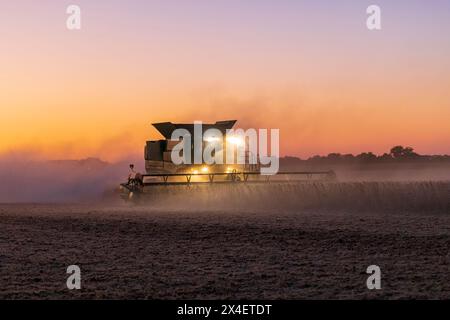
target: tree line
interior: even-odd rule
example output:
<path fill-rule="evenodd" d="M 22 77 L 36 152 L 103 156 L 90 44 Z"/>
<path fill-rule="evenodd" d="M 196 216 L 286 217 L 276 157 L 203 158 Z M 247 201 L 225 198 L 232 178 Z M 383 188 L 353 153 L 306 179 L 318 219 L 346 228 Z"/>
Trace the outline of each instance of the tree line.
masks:
<path fill-rule="evenodd" d="M 381 155 L 377 155 L 372 152 L 365 152 L 355 155 L 351 154 L 331 153 L 325 156 L 315 155 L 305 160 L 295 157 L 284 157 L 285 162 L 295 162 L 299 161 L 311 163 L 378 163 L 401 162 L 446 162 L 450 163 L 450 155 L 423 155 L 416 153 L 412 147 L 404 147 L 399 145 L 391 148 L 389 152 Z"/>

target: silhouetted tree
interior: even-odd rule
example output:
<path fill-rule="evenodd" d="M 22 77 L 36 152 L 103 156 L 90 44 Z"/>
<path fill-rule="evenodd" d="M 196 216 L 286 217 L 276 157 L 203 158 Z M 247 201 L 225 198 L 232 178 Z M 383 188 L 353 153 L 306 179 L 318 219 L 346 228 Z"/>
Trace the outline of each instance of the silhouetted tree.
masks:
<path fill-rule="evenodd" d="M 387 161 L 392 160 L 393 158 L 392 154 L 384 153 L 382 156 L 378 157 L 380 160 Z"/>
<path fill-rule="evenodd" d="M 402 147 L 404 146 L 396 146 L 392 148 L 391 147 L 390 154 L 391 154 L 393 158 L 400 158 L 402 156 L 404 148 Z"/>
<path fill-rule="evenodd" d="M 354 160 L 355 158 L 353 154 L 344 154 L 343 156 L 342 154 L 342 159 L 345 161 L 350 162 Z"/>
<path fill-rule="evenodd" d="M 340 160 L 341 158 L 341 154 L 339 153 L 330 153 L 329 155 L 328 153 L 327 159 L 330 160 Z"/>
<path fill-rule="evenodd" d="M 372 161 L 377 159 L 377 156 L 371 152 L 365 152 L 358 155 L 357 156 L 358 159 L 364 161 L 364 162 L 368 161 Z"/>
<path fill-rule="evenodd" d="M 410 147 L 396 146 L 392 148 L 391 147 L 390 153 L 393 158 L 397 159 L 408 158 L 416 157 L 419 155 L 418 154 L 414 152 L 414 149 Z"/>

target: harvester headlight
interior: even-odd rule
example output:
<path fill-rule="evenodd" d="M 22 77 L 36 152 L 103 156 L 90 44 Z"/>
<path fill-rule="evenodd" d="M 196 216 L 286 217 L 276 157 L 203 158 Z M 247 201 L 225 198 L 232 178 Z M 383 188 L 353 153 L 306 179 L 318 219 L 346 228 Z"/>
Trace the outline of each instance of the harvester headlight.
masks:
<path fill-rule="evenodd" d="M 195 175 L 199 173 L 198 170 L 192 170 L 192 173 Z"/>
<path fill-rule="evenodd" d="M 225 140 L 230 143 L 235 145 L 240 146 L 244 144 L 244 140 L 238 137 L 234 136 L 230 136 Z"/>
<path fill-rule="evenodd" d="M 205 166 L 204 167 L 203 166 L 201 170 L 202 172 L 203 173 L 208 173 L 209 172 L 209 168 Z"/>
<path fill-rule="evenodd" d="M 218 137 L 213 136 L 211 137 L 206 137 L 205 136 L 204 141 L 209 142 L 219 142 L 220 140 L 220 138 Z"/>

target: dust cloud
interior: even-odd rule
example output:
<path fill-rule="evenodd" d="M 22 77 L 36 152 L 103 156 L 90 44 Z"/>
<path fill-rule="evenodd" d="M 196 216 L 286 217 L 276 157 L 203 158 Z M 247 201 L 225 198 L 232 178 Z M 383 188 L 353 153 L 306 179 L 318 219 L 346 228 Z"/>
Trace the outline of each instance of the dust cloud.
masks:
<path fill-rule="evenodd" d="M 13 154 L 0 156 L 0 203 L 52 203 L 90 201 L 102 198 L 109 190 L 113 190 L 120 182 L 124 181 L 127 175 L 128 165 L 134 160 L 123 161 L 113 164 L 108 163 L 95 158 L 90 158 L 82 160 L 72 160 L 50 161 L 40 159 L 31 155 Z"/>

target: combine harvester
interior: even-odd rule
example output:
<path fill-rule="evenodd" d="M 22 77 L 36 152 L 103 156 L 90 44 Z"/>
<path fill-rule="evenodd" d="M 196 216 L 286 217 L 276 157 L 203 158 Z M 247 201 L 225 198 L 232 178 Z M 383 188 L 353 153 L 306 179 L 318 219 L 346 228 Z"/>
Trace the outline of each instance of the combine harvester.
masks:
<path fill-rule="evenodd" d="M 292 171 L 286 172 L 280 171 L 273 175 L 265 175 L 261 174 L 262 165 L 259 156 L 246 149 L 243 164 L 215 164 L 209 165 L 205 163 L 197 164 L 174 164 L 171 155 L 176 145 L 181 142 L 177 140 L 171 140 L 172 134 L 176 129 L 186 129 L 193 137 L 195 129 L 195 124 L 174 124 L 170 122 L 152 124 L 165 139 L 154 141 L 147 141 L 144 152 L 146 174 L 137 173 L 135 179 L 131 179 L 127 182 L 120 185 L 121 198 L 127 201 L 134 201 L 149 197 L 160 188 L 165 188 L 172 186 L 191 188 L 195 186 L 205 186 L 209 188 L 215 185 L 257 185 L 278 183 L 282 184 L 295 182 L 332 181 L 336 179 L 335 171 Z M 241 146 L 246 144 L 245 138 L 234 136 L 227 136 L 228 130 L 232 129 L 237 120 L 219 121 L 214 124 L 202 124 L 202 130 L 215 129 L 219 130 L 223 136 L 220 141 L 222 150 L 232 147 Z M 202 150 L 210 143 L 218 143 L 205 138 L 202 142 Z M 194 142 L 190 148 L 194 150 Z M 225 150 L 223 156 L 225 159 Z"/>

